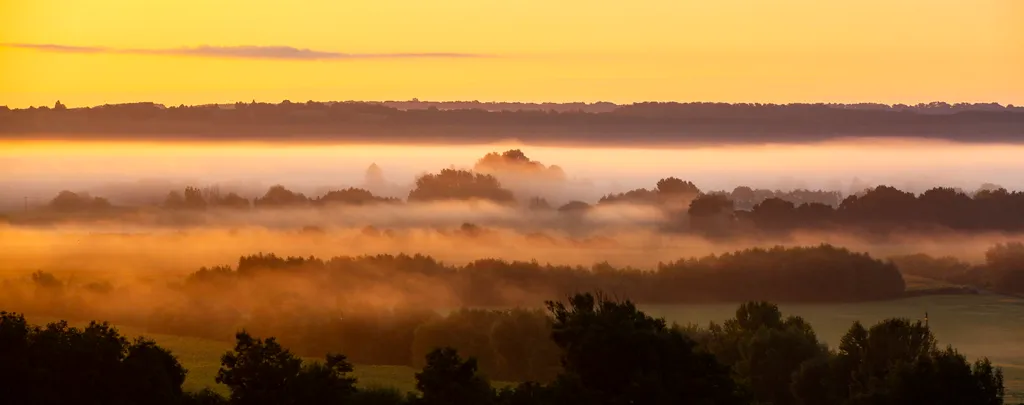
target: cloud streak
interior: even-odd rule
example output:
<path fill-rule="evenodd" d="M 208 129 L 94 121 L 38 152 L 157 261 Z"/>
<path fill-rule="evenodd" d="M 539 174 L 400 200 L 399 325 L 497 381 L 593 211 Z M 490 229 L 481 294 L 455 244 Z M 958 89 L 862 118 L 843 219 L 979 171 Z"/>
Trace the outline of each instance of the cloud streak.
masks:
<path fill-rule="evenodd" d="M 349 53 L 315 50 L 285 46 L 203 46 L 160 49 L 130 48 L 119 48 L 49 44 L 7 43 L 4 47 L 60 53 L 101 54 L 123 54 L 202 57 L 215 58 L 288 60 L 312 61 L 317 60 L 397 59 L 456 58 L 480 58 L 491 56 L 481 54 L 440 52 L 430 53 Z"/>

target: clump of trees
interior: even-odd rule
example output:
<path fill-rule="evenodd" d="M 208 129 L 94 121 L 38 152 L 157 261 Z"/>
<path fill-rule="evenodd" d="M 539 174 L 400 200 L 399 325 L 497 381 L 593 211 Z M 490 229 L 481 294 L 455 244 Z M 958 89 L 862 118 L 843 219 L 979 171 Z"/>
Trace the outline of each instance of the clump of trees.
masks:
<path fill-rule="evenodd" d="M 112 207 L 111 203 L 105 198 L 91 196 L 87 193 L 77 193 L 65 190 L 60 192 L 48 203 L 48 207 L 55 211 L 65 213 L 77 213 L 101 211 L 107 210 Z"/>
<path fill-rule="evenodd" d="M 141 338 L 129 341 L 108 324 L 93 322 L 84 328 L 71 327 L 64 321 L 55 322 L 42 327 L 29 325 L 23 315 L 0 312 L 0 398 L 20 404 L 145 404 L 168 405 L 182 403 L 186 396 L 181 389 L 187 372 L 169 351 L 148 340 Z"/>
<path fill-rule="evenodd" d="M 966 357 L 950 346 L 939 348 L 930 329 L 919 321 L 914 322 L 904 319 L 887 319 L 867 329 L 857 321 L 842 339 L 838 348 L 803 364 L 794 374 L 791 386 L 794 398 L 799 404 L 835 403 L 846 404 L 974 404 L 999 405 L 1003 403 L 1004 385 L 1002 371 L 987 359 L 980 359 L 973 363 L 968 362 Z"/>
<path fill-rule="evenodd" d="M 402 201 L 398 199 L 390 197 L 379 197 L 374 195 L 369 191 L 363 189 L 350 187 L 345 189 L 329 191 L 324 195 L 312 201 L 313 205 L 325 206 L 340 205 L 353 206 L 370 205 L 380 203 L 398 203 Z"/>
<path fill-rule="evenodd" d="M 897 256 L 892 259 L 904 273 L 943 281 L 953 284 L 969 286 L 1005 294 L 1024 294 L 1024 242 L 1009 242 L 994 245 L 986 251 L 984 263 L 975 265 L 950 256 L 942 257 L 934 257 L 924 254 Z"/>
<path fill-rule="evenodd" d="M 401 201 L 395 198 L 379 197 L 364 189 L 351 187 L 345 189 L 328 191 L 325 195 L 314 198 L 310 198 L 301 193 L 295 192 L 282 185 L 276 185 L 270 187 L 264 195 L 253 200 L 252 204 L 246 199 L 233 192 L 224 195 L 216 188 L 206 188 L 186 187 L 183 192 L 172 191 L 166 197 L 163 204 L 164 208 L 175 210 L 201 210 L 211 208 L 240 209 L 247 209 L 252 206 L 258 208 L 283 208 L 313 206 L 317 207 L 338 206 L 358 206 L 382 203 L 397 203 Z"/>
<path fill-rule="evenodd" d="M 473 169 L 476 172 L 493 175 L 499 178 L 506 178 L 512 182 L 525 181 L 538 181 L 557 182 L 566 180 L 566 176 L 562 168 L 556 165 L 547 166 L 540 162 L 530 159 L 521 149 L 512 149 L 501 153 L 493 152 L 487 154 L 476 162 Z"/>
<path fill-rule="evenodd" d="M 515 200 L 512 192 L 502 187 L 500 182 L 493 175 L 472 172 L 464 170 L 444 169 L 437 174 L 426 174 L 416 179 L 415 187 L 409 194 L 407 200 L 411 202 L 445 201 L 456 200 L 485 200 L 502 204 L 513 204 Z"/>
<path fill-rule="evenodd" d="M 993 190 L 981 190 L 972 196 L 952 188 L 933 188 L 918 196 L 887 186 L 879 186 L 859 195 L 848 196 L 835 208 L 822 204 L 797 204 L 775 198 L 768 199 L 754 206 L 748 216 L 758 228 L 770 231 L 787 231 L 800 228 L 845 228 L 878 230 L 909 229 L 929 229 L 942 228 L 963 231 L 995 230 L 1008 231 L 1024 229 L 1024 193 L 1007 191 L 1001 188 Z"/>
<path fill-rule="evenodd" d="M 825 244 L 813 247 L 776 247 L 769 249 L 753 248 L 717 256 L 713 255 L 697 259 L 684 259 L 659 265 L 657 273 L 659 284 L 681 289 L 692 299 L 734 301 L 754 298 L 777 301 L 816 301 L 820 300 L 847 301 L 872 300 L 900 297 L 905 289 L 905 282 L 894 264 L 875 259 L 864 253 L 855 253 L 846 249 Z"/>
<path fill-rule="evenodd" d="M 726 321 L 722 324 L 710 323 L 707 329 L 690 327 L 687 332 L 720 361 L 731 368 L 734 377 L 750 394 L 757 402 L 784 405 L 797 403 L 796 395 L 791 389 L 792 377 L 806 362 L 825 355 L 829 349 L 818 340 L 811 326 L 799 317 L 783 317 L 777 306 L 767 301 L 741 303 L 734 318 Z"/>
<path fill-rule="evenodd" d="M 601 198 L 598 203 L 603 204 L 627 203 L 634 204 L 644 204 L 663 205 L 670 204 L 674 202 L 687 202 L 697 197 L 701 192 L 699 188 L 691 182 L 682 180 L 674 177 L 668 177 L 658 181 L 656 188 L 652 190 L 644 188 L 631 190 L 625 193 L 609 194 Z"/>
<path fill-rule="evenodd" d="M 702 329 L 694 326 L 683 328 L 643 313 L 629 300 L 613 300 L 602 294 L 573 294 L 565 301 L 548 301 L 544 335 L 554 349 L 550 355 L 560 364 L 549 380 L 540 383 L 528 376 L 516 386 L 495 390 L 473 356 L 463 357 L 457 349 L 442 344 L 427 351 L 415 376 L 417 391 L 404 396 L 391 390 L 357 388 L 351 362 L 342 354 L 327 354 L 322 362 L 305 362 L 272 338 L 260 339 L 245 331 L 235 334 L 235 348 L 223 355 L 216 379 L 231 391 L 226 398 L 210 391 L 183 393 L 181 388 L 186 372 L 170 352 L 143 338 L 130 344 L 108 325 L 93 323 L 82 331 L 59 321 L 43 328 L 28 326 L 23 316 L 0 312 L 0 394 L 24 403 L 264 405 L 325 403 L 393 405 L 404 404 L 429 405 L 471 404 L 500 405 L 741 404 L 803 404 L 828 405 L 928 403 L 1001 405 L 1005 394 L 1002 371 L 985 358 L 970 363 L 952 348 L 939 349 L 927 325 L 902 319 L 887 319 L 867 329 L 856 321 L 835 351 L 818 342 L 811 327 L 798 317 L 783 318 L 777 307 L 764 301 L 741 304 L 734 319 Z"/>
<path fill-rule="evenodd" d="M 953 188 L 937 187 L 918 195 L 888 186 L 878 186 L 843 198 L 838 191 L 809 190 L 775 191 L 739 186 L 730 192 L 701 190 L 694 183 L 673 177 L 658 180 L 655 188 L 633 190 L 605 195 L 593 205 L 565 194 L 566 203 L 556 208 L 570 219 L 560 225 L 574 227 L 582 222 L 587 211 L 596 205 L 633 204 L 659 207 L 666 214 L 663 230 L 693 232 L 708 236 L 727 237 L 739 234 L 784 234 L 805 229 L 887 233 L 895 231 L 929 232 L 938 230 L 971 231 L 1024 231 L 1024 192 L 1011 192 L 998 186 L 988 185 L 971 194 Z M 536 211 L 548 210 L 555 206 L 545 199 L 535 196 L 538 178 L 564 180 L 556 166 L 546 166 L 530 159 L 520 150 L 510 150 L 500 154 L 492 153 L 482 158 L 473 171 L 450 168 L 420 176 L 405 200 L 410 203 L 445 201 L 484 201 Z M 351 188 L 331 191 L 319 197 L 310 197 L 276 184 L 251 202 L 235 193 L 222 194 L 217 187 L 200 188 L 192 187 L 169 192 L 161 206 L 173 210 L 200 210 L 210 208 L 246 209 L 251 206 L 264 209 L 271 208 L 344 205 L 351 206 L 401 202 L 398 198 L 377 196 L 365 189 Z M 47 205 L 52 211 L 67 213 L 98 212 L 112 207 L 108 200 L 82 193 L 63 191 Z M 516 192 L 505 186 L 499 176 L 508 178 Z M 525 198 L 517 202 L 516 193 Z"/>
<path fill-rule="evenodd" d="M 784 317 L 776 305 L 766 302 L 748 302 L 738 307 L 735 317 L 722 324 L 710 323 L 707 328 L 692 326 L 683 329 L 731 370 L 736 381 L 753 399 L 752 403 L 791 404 L 1002 404 L 1004 395 L 1002 371 L 987 359 L 980 359 L 972 363 L 951 347 L 939 348 L 930 329 L 922 323 L 896 318 L 886 319 L 868 329 L 856 321 L 842 338 L 836 351 L 818 341 L 812 327 L 799 317 Z"/>
<path fill-rule="evenodd" d="M 279 344 L 274 338 L 257 339 L 244 331 L 236 334 L 236 344 L 234 350 L 223 355 L 221 361 L 222 367 L 217 373 L 215 381 L 227 386 L 231 392 L 228 403 L 244 405 L 295 405 L 319 403 L 345 403 L 356 391 L 355 385 L 356 379 L 348 376 L 354 369 L 344 355 L 327 354 L 323 362 L 306 363 Z"/>
<path fill-rule="evenodd" d="M 209 208 L 244 209 L 250 208 L 250 202 L 236 193 L 230 192 L 223 195 L 218 187 L 210 187 L 201 189 L 189 186 L 184 189 L 181 193 L 174 191 L 169 192 L 165 198 L 162 207 L 173 210 L 201 210 Z"/>

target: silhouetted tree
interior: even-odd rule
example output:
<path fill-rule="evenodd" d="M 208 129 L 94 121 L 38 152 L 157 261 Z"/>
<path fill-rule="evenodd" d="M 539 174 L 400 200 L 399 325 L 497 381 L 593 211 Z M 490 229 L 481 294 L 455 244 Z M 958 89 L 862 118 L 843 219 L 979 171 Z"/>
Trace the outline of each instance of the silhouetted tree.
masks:
<path fill-rule="evenodd" d="M 704 232 L 712 232 L 725 231 L 729 230 L 734 219 L 734 207 L 733 202 L 723 195 L 717 194 L 702 194 L 691 202 L 687 211 L 689 217 L 690 225 L 692 229 Z"/>
<path fill-rule="evenodd" d="M 1010 293 L 1019 293 L 1024 292 L 1024 243 L 1018 242 L 1011 242 L 1004 244 L 998 244 L 986 251 L 986 261 L 985 270 L 989 273 L 988 277 L 991 281 L 991 287 L 998 291 Z"/>
<path fill-rule="evenodd" d="M 0 393 L 1 397 L 24 405 L 73 403 L 78 404 L 179 404 L 183 396 L 181 385 L 184 381 L 186 372 L 171 353 L 148 340 L 139 338 L 131 343 L 108 324 L 92 322 L 83 329 L 71 327 L 64 321 L 50 323 L 43 327 L 29 326 L 22 315 L 0 312 Z"/>
<path fill-rule="evenodd" d="M 233 209 L 246 209 L 250 208 L 250 202 L 246 199 L 233 192 L 230 192 L 221 198 L 214 201 L 213 202 L 216 206 L 224 208 Z"/>
<path fill-rule="evenodd" d="M 87 193 L 75 193 L 64 190 L 50 201 L 49 206 L 53 210 L 61 212 L 77 212 L 98 210 L 102 210 L 111 208 L 111 204 L 106 199 L 98 197 L 92 197 Z"/>
<path fill-rule="evenodd" d="M 347 189 L 331 191 L 313 201 L 317 205 L 365 205 L 381 203 L 396 203 L 400 201 L 393 198 L 384 198 L 375 196 L 369 191 L 357 188 L 347 188 Z"/>
<path fill-rule="evenodd" d="M 469 171 L 450 169 L 444 169 L 438 174 L 427 174 L 417 179 L 416 188 L 409 193 L 408 200 L 414 202 L 453 200 L 471 200 L 476 199 L 487 200 L 503 204 L 514 203 L 514 198 L 511 192 L 503 188 L 496 178 L 490 175 L 475 173 Z"/>
<path fill-rule="evenodd" d="M 794 395 L 801 404 L 835 403 L 852 404 L 1003 404 L 1002 371 L 992 367 L 986 358 L 971 365 L 964 357 L 951 348 L 938 349 L 933 335 L 926 325 L 902 319 L 887 319 L 866 330 L 858 321 L 841 340 L 838 352 L 826 360 L 809 363 L 794 376 Z"/>
<path fill-rule="evenodd" d="M 600 295 L 579 294 L 569 298 L 568 303 L 548 301 L 547 306 L 554 319 L 552 338 L 561 349 L 564 372 L 559 379 L 560 389 L 577 390 L 576 404 L 668 404 L 673 403 L 718 404 L 742 403 L 727 368 L 717 362 L 712 355 L 698 351 L 694 342 L 677 330 L 668 328 L 664 319 L 655 319 L 641 312 L 629 301 L 612 301 Z"/>
<path fill-rule="evenodd" d="M 487 405 L 493 403 L 495 394 L 488 381 L 477 373 L 476 359 L 471 358 L 464 360 L 460 357 L 455 349 L 445 347 L 434 350 L 427 354 L 426 363 L 421 372 L 416 373 L 416 387 L 421 393 L 421 397 L 415 402 L 424 405 L 440 405 L 473 404 Z"/>
<path fill-rule="evenodd" d="M 751 218 L 760 229 L 774 231 L 788 230 L 797 225 L 796 208 L 792 202 L 773 197 L 765 200 L 754 206 L 751 212 Z"/>
<path fill-rule="evenodd" d="M 280 185 L 276 185 L 269 188 L 263 197 L 259 198 L 254 201 L 254 206 L 258 208 L 276 208 L 287 207 L 304 206 L 310 202 L 303 194 L 291 191 Z"/>
<path fill-rule="evenodd" d="M 688 195 L 692 197 L 696 197 L 700 193 L 700 189 L 692 182 L 686 181 L 673 177 L 668 177 L 658 181 L 657 185 L 657 189 L 659 193 L 671 195 Z"/>
<path fill-rule="evenodd" d="M 224 384 L 231 390 L 230 402 L 234 405 L 276 405 L 326 403 L 342 403 L 355 392 L 355 379 L 347 376 L 353 369 L 344 356 L 327 354 L 324 363 L 303 364 L 302 360 L 276 342 L 275 338 L 262 339 L 254 338 L 244 331 L 236 334 L 236 348 L 222 357 L 222 365 L 216 376 L 216 382 Z"/>
<path fill-rule="evenodd" d="M 784 405 L 796 403 L 790 389 L 793 374 L 797 372 L 804 363 L 827 353 L 825 346 L 819 343 L 813 330 L 802 318 L 790 316 L 784 319 L 777 306 L 767 302 L 750 302 L 742 304 L 737 310 L 735 317 L 720 325 L 712 323 L 700 342 L 724 364 L 731 367 L 736 377 L 736 381 L 747 388 L 757 403 Z"/>
<path fill-rule="evenodd" d="M 568 214 L 580 214 L 584 213 L 592 208 L 591 205 L 581 201 L 572 201 L 565 204 L 558 208 L 558 212 Z"/>

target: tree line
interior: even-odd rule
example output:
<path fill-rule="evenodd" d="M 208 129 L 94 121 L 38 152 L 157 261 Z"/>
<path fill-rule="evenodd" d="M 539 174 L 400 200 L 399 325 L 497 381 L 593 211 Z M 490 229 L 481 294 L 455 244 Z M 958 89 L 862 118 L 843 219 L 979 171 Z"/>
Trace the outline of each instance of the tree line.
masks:
<path fill-rule="evenodd" d="M 59 321 L 42 327 L 29 325 L 22 315 L 0 312 L 0 394 L 21 404 L 203 404 L 276 405 L 335 404 L 512 405 L 737 404 L 817 405 L 894 404 L 1003 405 L 1005 393 L 1002 371 L 985 358 L 972 362 L 951 347 L 940 348 L 927 325 L 905 319 L 887 319 L 867 329 L 856 321 L 833 350 L 817 340 L 812 327 L 799 317 L 784 317 L 775 305 L 765 302 L 749 302 L 739 306 L 733 319 L 706 327 L 670 325 L 637 309 L 632 302 L 589 293 L 571 295 L 566 301 L 547 301 L 543 335 L 557 364 L 552 376 L 544 381 L 526 379 L 513 386 L 495 390 L 475 357 L 445 345 L 428 350 L 415 377 L 417 392 L 404 395 L 392 390 L 357 387 L 350 358 L 336 352 L 324 355 L 323 361 L 307 363 L 272 337 L 263 339 L 244 331 L 235 334 L 235 347 L 223 355 L 216 380 L 230 389 L 227 398 L 208 390 L 187 393 L 181 389 L 187 372 L 171 352 L 142 337 L 130 342 L 108 324 L 94 322 L 81 330 Z"/>
<path fill-rule="evenodd" d="M 475 306 L 535 305 L 537 296 L 567 295 L 581 288 L 596 289 L 632 297 L 641 303 L 659 303 L 726 302 L 756 299 L 790 302 L 851 302 L 898 298 L 906 286 L 895 264 L 842 248 L 824 244 L 807 247 L 752 248 L 724 254 L 682 259 L 660 264 L 655 269 L 618 268 L 604 262 L 589 267 L 545 264 L 495 259 L 479 259 L 463 265 L 450 265 L 422 255 L 392 255 L 340 256 L 325 260 L 314 257 L 280 257 L 273 254 L 260 254 L 241 257 L 234 269 L 226 266 L 199 269 L 186 278 L 185 287 L 215 285 L 220 288 L 233 286 L 263 277 L 286 276 L 317 279 L 321 287 L 343 296 L 345 290 L 356 291 L 383 283 L 397 289 L 406 297 L 428 297 L 441 290 L 451 295 L 453 304 Z M 397 280 L 416 280 L 415 284 Z"/>
<path fill-rule="evenodd" d="M 753 249 L 663 263 L 654 269 L 616 268 L 604 262 L 587 267 L 482 259 L 457 267 L 420 255 L 337 257 L 326 260 L 313 257 L 282 257 L 271 254 L 244 255 L 235 266 L 204 267 L 179 281 L 149 286 L 120 285 L 99 281 L 73 283 L 39 271 L 26 282 L 0 282 L 0 307 L 17 308 L 29 313 L 75 318 L 99 316 L 114 322 L 142 326 L 153 332 L 219 339 L 239 328 L 277 337 L 301 354 L 318 355 L 329 351 L 344 352 L 360 364 L 405 365 L 417 366 L 428 350 L 440 345 L 452 346 L 477 358 L 481 368 L 490 375 L 505 380 L 552 378 L 557 367 L 554 349 L 543 338 L 551 327 L 542 312 L 527 310 L 487 310 L 483 308 L 534 307 L 548 296 L 567 296 L 582 290 L 599 290 L 618 296 L 635 297 L 636 302 L 651 304 L 745 301 L 751 299 L 793 302 L 845 302 L 896 298 L 904 295 L 905 285 L 896 265 L 828 245 L 812 247 Z M 126 298 L 136 291 L 149 291 L 141 303 Z M 443 314 L 443 308 L 480 308 L 462 309 Z M 150 302 L 150 295 L 163 299 Z"/>
<path fill-rule="evenodd" d="M 965 285 L 1005 294 L 1024 295 L 1024 243 L 1018 242 L 999 243 L 986 251 L 984 264 L 972 264 L 951 256 L 935 257 L 924 254 L 902 255 L 891 258 L 904 274 L 919 276 L 944 281 L 956 285 Z"/>
<path fill-rule="evenodd" d="M 665 213 L 664 229 L 728 234 L 756 232 L 771 234 L 786 233 L 802 229 L 890 231 L 898 230 L 1009 231 L 1024 231 L 1024 192 L 1007 190 L 999 187 L 984 188 L 972 193 L 945 187 L 932 188 L 919 195 L 887 186 L 879 186 L 842 198 L 839 192 L 800 190 L 784 192 L 738 187 L 730 192 L 701 190 L 691 182 L 672 177 L 661 179 L 653 189 L 639 189 L 604 196 L 595 204 L 575 200 L 556 207 L 541 197 L 519 198 L 493 175 L 464 170 L 444 169 L 437 173 L 420 176 L 405 201 L 396 198 L 376 196 L 365 189 L 353 188 L 331 191 L 319 197 L 311 198 L 280 185 L 271 186 L 262 196 L 249 200 L 234 193 L 221 194 L 217 188 L 186 187 L 182 192 L 170 191 L 160 206 L 169 210 L 246 209 L 349 206 L 479 200 L 531 210 L 581 215 L 596 207 L 620 204 L 637 204 L 657 207 Z M 48 210 L 67 215 L 124 213 L 104 198 L 63 190 L 46 205 Z"/>
<path fill-rule="evenodd" d="M 480 108 L 424 108 L 400 109 L 380 103 L 352 102 L 315 102 L 285 103 L 236 103 L 232 105 L 166 106 L 147 102 L 69 109 L 58 102 L 55 106 L 21 109 L 0 108 L 0 132 L 8 137 L 31 136 L 38 134 L 85 134 L 107 138 L 236 139 L 276 139 L 288 133 L 287 141 L 296 140 L 294 134 L 302 134 L 309 139 L 396 141 L 422 141 L 442 137 L 447 142 L 474 142 L 497 141 L 511 137 L 534 143 L 562 140 L 612 144 L 643 142 L 762 142 L 766 140 L 800 142 L 855 136 L 915 136 L 963 141 L 1018 141 L 1024 130 L 1023 110 L 1019 107 L 984 104 L 973 105 L 937 103 L 908 106 L 813 104 L 642 103 L 619 106 L 609 111 L 553 110 L 529 109 L 490 111 Z"/>

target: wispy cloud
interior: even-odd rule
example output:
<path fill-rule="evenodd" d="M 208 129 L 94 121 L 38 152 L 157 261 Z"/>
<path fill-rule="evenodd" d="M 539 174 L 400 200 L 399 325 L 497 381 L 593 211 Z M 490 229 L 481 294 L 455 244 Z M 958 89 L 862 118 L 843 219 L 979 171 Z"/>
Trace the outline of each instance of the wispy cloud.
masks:
<path fill-rule="evenodd" d="M 90 53 L 187 56 L 219 58 L 294 60 L 341 60 L 364 59 L 401 59 L 424 58 L 478 58 L 491 56 L 482 54 L 441 52 L 431 53 L 349 53 L 315 50 L 285 46 L 205 46 L 159 49 L 97 47 L 50 44 L 8 43 L 1 46 L 13 48 L 28 49 L 48 52 L 71 53 Z"/>

